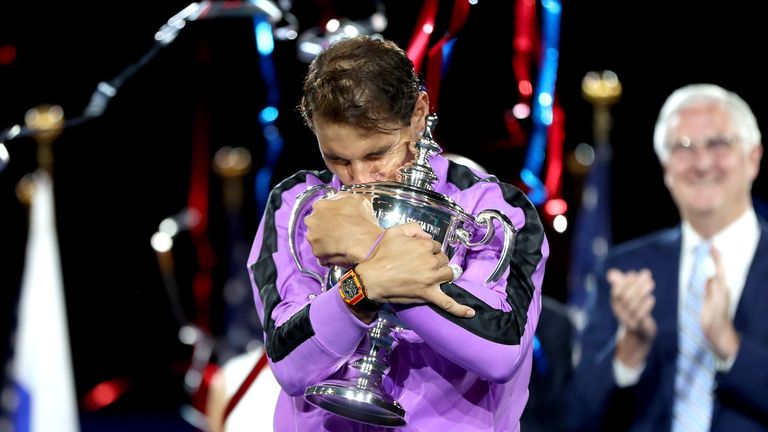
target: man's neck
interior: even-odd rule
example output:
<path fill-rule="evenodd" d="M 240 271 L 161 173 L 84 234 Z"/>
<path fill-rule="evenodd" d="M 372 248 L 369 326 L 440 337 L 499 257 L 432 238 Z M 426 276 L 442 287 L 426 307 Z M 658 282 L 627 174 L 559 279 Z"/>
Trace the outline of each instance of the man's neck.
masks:
<path fill-rule="evenodd" d="M 740 211 L 736 212 L 730 212 L 726 215 L 715 213 L 690 215 L 688 221 L 693 229 L 704 239 L 709 239 L 726 228 L 741 217 L 751 206 L 747 206 Z"/>

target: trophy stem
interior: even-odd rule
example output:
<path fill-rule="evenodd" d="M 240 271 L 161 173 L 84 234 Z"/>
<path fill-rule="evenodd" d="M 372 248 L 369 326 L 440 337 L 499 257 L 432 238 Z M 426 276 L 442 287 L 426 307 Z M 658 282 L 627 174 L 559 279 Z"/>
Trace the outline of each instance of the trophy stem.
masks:
<path fill-rule="evenodd" d="M 368 335 L 371 344 L 366 356 L 351 363 L 350 366 L 356 369 L 360 372 L 360 378 L 365 378 L 376 385 L 379 385 L 385 372 L 388 368 L 389 355 L 394 343 L 392 336 L 392 332 L 394 328 L 390 321 L 382 317 L 376 320 L 374 327 L 369 330 Z"/>
<path fill-rule="evenodd" d="M 305 395 L 306 401 L 335 414 L 356 421 L 383 427 L 397 427 L 405 425 L 405 412 L 399 402 L 381 389 L 383 375 L 387 371 L 389 355 L 394 344 L 393 332 L 395 325 L 385 317 L 380 316 L 368 333 L 370 344 L 367 354 L 360 359 L 349 364 L 352 376 L 347 380 L 330 380 L 307 388 Z"/>

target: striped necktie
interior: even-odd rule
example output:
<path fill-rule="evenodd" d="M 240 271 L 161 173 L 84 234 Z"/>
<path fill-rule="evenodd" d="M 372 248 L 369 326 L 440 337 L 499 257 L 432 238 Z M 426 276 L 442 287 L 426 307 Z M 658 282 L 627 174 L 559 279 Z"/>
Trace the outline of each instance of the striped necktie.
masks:
<path fill-rule="evenodd" d="M 704 297 L 705 287 L 708 277 L 705 264 L 710 251 L 710 242 L 702 242 L 695 250 L 692 270 L 690 280 L 685 297 L 685 302 L 679 318 L 679 348 L 675 381 L 675 395 L 672 432 L 709 431 L 712 413 L 715 367 L 715 358 L 703 333 L 700 323 L 700 313 Z"/>

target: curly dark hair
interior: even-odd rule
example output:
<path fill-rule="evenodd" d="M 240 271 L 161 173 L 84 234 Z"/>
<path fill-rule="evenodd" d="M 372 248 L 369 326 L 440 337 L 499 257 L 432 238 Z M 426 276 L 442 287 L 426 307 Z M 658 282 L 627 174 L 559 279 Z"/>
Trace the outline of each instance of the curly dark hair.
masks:
<path fill-rule="evenodd" d="M 336 123 L 343 123 L 367 132 L 389 132 L 409 125 L 415 103 L 422 88 L 420 80 L 414 69 L 413 64 L 404 51 L 393 42 L 368 36 L 359 36 L 335 41 L 314 59 L 304 81 L 304 93 L 298 107 L 306 124 L 313 130 L 313 118 L 319 118 Z"/>

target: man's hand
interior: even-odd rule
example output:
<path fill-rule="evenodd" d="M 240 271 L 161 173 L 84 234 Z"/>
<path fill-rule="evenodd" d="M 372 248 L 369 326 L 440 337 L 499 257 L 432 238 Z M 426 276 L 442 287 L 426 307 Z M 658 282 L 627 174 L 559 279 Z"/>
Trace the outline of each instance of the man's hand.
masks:
<path fill-rule="evenodd" d="M 382 230 L 376 220 L 371 202 L 363 195 L 340 192 L 329 198 L 318 200 L 313 205 L 313 212 L 304 219 L 307 229 L 307 240 L 311 246 L 313 253 L 318 259 L 321 265 L 334 265 L 347 266 L 362 261 L 366 256 L 370 248 Z"/>
<path fill-rule="evenodd" d="M 448 265 L 449 258 L 441 252 L 441 245 L 435 241 L 414 222 L 387 229 L 380 243 L 370 258 L 357 266 L 356 270 L 364 282 L 370 299 L 380 303 L 391 303 L 408 304 L 431 303 L 452 314 L 461 317 L 474 317 L 474 310 L 458 303 L 440 290 L 440 283 L 452 281 L 453 273 Z"/>
<path fill-rule="evenodd" d="M 736 355 L 740 345 L 740 340 L 730 316 L 730 293 L 725 279 L 723 265 L 719 251 L 712 245 L 711 254 L 715 263 L 716 273 L 707 282 L 701 312 L 701 324 L 703 332 L 718 357 L 722 359 L 727 359 Z"/>
<path fill-rule="evenodd" d="M 617 344 L 615 356 L 627 367 L 636 367 L 644 362 L 657 333 L 657 324 L 652 315 L 652 311 L 655 304 L 655 297 L 653 293 L 655 283 L 649 270 L 622 272 L 616 269 L 610 269 L 607 274 L 607 279 L 611 286 L 611 304 L 614 314 L 619 322 L 621 333 Z"/>

